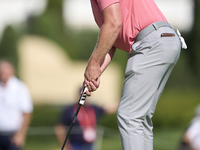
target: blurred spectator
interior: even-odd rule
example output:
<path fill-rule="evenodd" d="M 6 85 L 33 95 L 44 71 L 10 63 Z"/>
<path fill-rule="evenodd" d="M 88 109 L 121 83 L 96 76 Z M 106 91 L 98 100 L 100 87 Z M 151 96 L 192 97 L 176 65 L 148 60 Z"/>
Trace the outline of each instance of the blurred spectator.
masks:
<path fill-rule="evenodd" d="M 94 142 L 96 139 L 97 135 L 96 130 L 97 122 L 98 118 L 102 116 L 105 113 L 111 113 L 115 112 L 117 108 L 117 104 L 111 108 L 103 108 L 93 105 L 89 105 L 86 99 L 86 101 L 83 107 L 81 107 L 71 133 L 65 147 L 65 150 L 94 150 Z M 77 109 L 78 105 L 78 100 L 77 98 L 77 103 L 66 107 L 63 112 L 60 120 L 58 124 L 56 125 L 55 130 L 56 135 L 58 140 L 61 145 L 63 145 L 66 135 L 66 126 L 70 126 L 73 120 L 73 118 Z"/>
<path fill-rule="evenodd" d="M 199 105 L 196 109 L 196 115 L 191 122 L 191 123 L 187 129 L 184 135 L 182 144 L 180 148 L 178 149 L 181 150 L 200 150 L 200 107 Z"/>
<path fill-rule="evenodd" d="M 25 142 L 27 130 L 30 123 L 31 117 L 31 113 L 33 108 L 31 98 L 29 94 L 29 92 L 25 84 L 14 76 L 14 68 L 11 62 L 7 60 L 1 60 L 0 63 L 0 150 L 20 150 L 23 146 Z"/>

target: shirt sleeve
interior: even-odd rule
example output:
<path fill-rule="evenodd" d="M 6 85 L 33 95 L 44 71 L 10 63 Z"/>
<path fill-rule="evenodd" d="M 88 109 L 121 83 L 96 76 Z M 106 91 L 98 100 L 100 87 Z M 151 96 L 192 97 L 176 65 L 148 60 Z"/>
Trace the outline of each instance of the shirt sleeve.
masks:
<path fill-rule="evenodd" d="M 100 10 L 102 11 L 107 7 L 115 3 L 119 3 L 120 0 L 97 0 Z"/>

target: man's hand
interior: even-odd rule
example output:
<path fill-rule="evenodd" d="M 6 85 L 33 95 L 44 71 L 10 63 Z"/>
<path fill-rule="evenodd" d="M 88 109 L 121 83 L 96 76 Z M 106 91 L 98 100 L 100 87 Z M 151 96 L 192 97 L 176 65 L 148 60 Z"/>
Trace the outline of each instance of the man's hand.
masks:
<path fill-rule="evenodd" d="M 12 143 L 17 147 L 23 147 L 25 143 L 25 135 L 19 132 L 18 132 L 13 136 L 12 141 Z"/>
<path fill-rule="evenodd" d="M 96 65 L 92 65 L 88 64 L 88 66 L 86 68 L 84 76 L 85 76 L 84 85 L 85 86 L 89 87 L 88 88 L 88 92 L 87 90 L 86 93 L 89 97 L 91 94 L 91 92 L 93 92 L 97 90 L 99 86 L 100 82 L 100 78 L 101 72 L 100 65 L 99 67 Z"/>
<path fill-rule="evenodd" d="M 30 123 L 31 117 L 31 113 L 24 113 L 23 116 L 23 120 L 21 128 L 16 132 L 11 140 L 12 143 L 18 147 L 23 147 L 25 143 L 26 135 L 28 127 Z"/>

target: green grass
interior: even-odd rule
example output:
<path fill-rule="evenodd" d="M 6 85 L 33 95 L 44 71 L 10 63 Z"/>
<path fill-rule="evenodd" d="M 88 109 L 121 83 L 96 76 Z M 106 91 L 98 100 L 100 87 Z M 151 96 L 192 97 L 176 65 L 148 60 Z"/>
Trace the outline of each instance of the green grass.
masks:
<path fill-rule="evenodd" d="M 166 129 L 155 129 L 154 134 L 154 150 L 176 150 L 180 141 L 182 135 L 184 131 L 184 129 L 180 128 L 168 129 L 164 128 Z M 25 146 L 25 150 L 57 150 L 61 149 L 61 147 L 58 143 L 57 140 L 54 135 L 29 135 Z M 98 137 L 97 143 L 100 146 L 101 150 L 122 150 L 119 132 L 117 130 L 107 129 L 106 128 L 103 139 L 99 138 Z"/>
<path fill-rule="evenodd" d="M 155 129 L 154 134 L 154 150 L 177 150 L 178 147 L 182 138 L 182 136 L 184 132 L 184 128 L 175 128 L 171 129 Z"/>
<path fill-rule="evenodd" d="M 58 147 L 60 147 L 58 142 L 57 141 L 56 137 L 53 135 L 41 135 L 43 136 L 35 135 L 31 135 L 27 137 L 27 140 L 24 150 L 55 150 L 60 148 Z"/>

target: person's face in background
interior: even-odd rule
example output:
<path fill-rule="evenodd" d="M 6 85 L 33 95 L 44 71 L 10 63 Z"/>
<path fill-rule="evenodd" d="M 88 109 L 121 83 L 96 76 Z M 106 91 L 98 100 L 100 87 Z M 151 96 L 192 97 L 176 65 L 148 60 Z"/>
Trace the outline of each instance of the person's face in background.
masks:
<path fill-rule="evenodd" d="M 11 76 L 12 77 L 14 74 L 14 69 L 12 65 L 13 64 L 9 64 L 11 63 L 5 61 L 4 63 L 4 61 L 0 63 L 0 81 L 4 83 L 5 85 Z"/>

